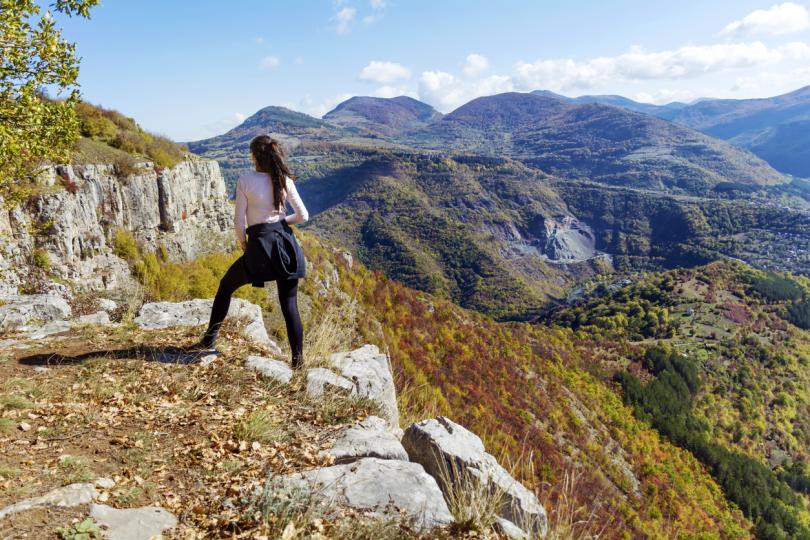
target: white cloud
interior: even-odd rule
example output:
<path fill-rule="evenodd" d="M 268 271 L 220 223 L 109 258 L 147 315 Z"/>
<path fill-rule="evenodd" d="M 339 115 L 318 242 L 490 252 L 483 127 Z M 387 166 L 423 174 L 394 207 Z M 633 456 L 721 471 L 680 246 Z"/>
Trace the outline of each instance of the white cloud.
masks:
<path fill-rule="evenodd" d="M 619 81 L 630 81 L 668 79 L 686 79 L 727 70 L 767 66 L 782 62 L 810 59 L 810 46 L 802 42 L 794 42 L 771 48 L 761 42 L 747 43 L 733 43 L 702 46 L 687 46 L 667 51 L 647 52 L 639 48 L 633 48 L 628 52 L 615 57 L 603 57 L 581 62 L 570 59 L 540 60 L 534 63 L 518 62 L 515 66 L 515 83 L 518 88 L 528 90 L 541 88 L 561 91 L 594 88 Z"/>
<path fill-rule="evenodd" d="M 734 93 L 755 96 L 772 95 L 786 93 L 810 84 L 810 67 L 805 66 L 783 71 L 759 71 L 754 74 L 737 77 L 729 90 Z"/>
<path fill-rule="evenodd" d="M 336 105 L 354 96 L 354 94 L 344 93 L 340 93 L 319 101 L 314 99 L 309 95 L 304 96 L 303 98 L 299 99 L 297 103 L 290 102 L 286 102 L 282 105 L 287 108 L 305 113 L 318 118 L 322 117 L 326 113 L 333 109 Z"/>
<path fill-rule="evenodd" d="M 242 123 L 247 117 L 247 115 L 243 113 L 236 112 L 235 114 L 234 112 L 234 118 L 238 123 Z"/>
<path fill-rule="evenodd" d="M 298 56 L 294 58 L 294 64 L 298 65 L 302 65 L 304 63 L 304 59 L 302 56 Z"/>
<path fill-rule="evenodd" d="M 664 88 L 656 90 L 652 92 L 639 92 L 631 97 L 636 101 L 646 103 L 650 103 L 659 105 L 671 103 L 676 101 L 688 103 L 703 96 L 693 90 L 686 89 L 680 90 L 673 90 Z"/>
<path fill-rule="evenodd" d="M 753 11 L 741 19 L 731 22 L 722 30 L 721 34 L 729 36 L 774 35 L 783 35 L 798 32 L 810 28 L 810 13 L 804 6 L 791 2 L 774 5 L 766 10 L 761 9 Z"/>
<path fill-rule="evenodd" d="M 469 77 L 474 77 L 479 75 L 489 67 L 488 59 L 484 56 L 476 53 L 472 53 L 467 56 L 463 70 L 465 75 Z"/>
<path fill-rule="evenodd" d="M 464 80 L 442 71 L 424 71 L 420 77 L 418 94 L 420 99 L 432 105 L 441 111 L 447 112 L 477 97 L 511 91 L 514 89 L 511 77 L 496 75 L 476 80 Z"/>
<path fill-rule="evenodd" d="M 400 96 L 405 95 L 412 97 L 416 97 L 416 93 L 410 89 L 405 87 L 397 87 L 386 85 L 376 89 L 372 94 L 372 96 L 386 98 L 391 98 Z"/>
<path fill-rule="evenodd" d="M 371 8 L 373 12 L 370 14 L 365 16 L 363 19 L 363 23 L 369 25 L 374 23 L 381 19 L 383 15 L 383 11 L 386 6 L 386 0 L 370 0 L 369 3 Z"/>
<path fill-rule="evenodd" d="M 355 8 L 351 7 L 344 7 L 335 14 L 333 18 L 337 23 L 336 32 L 340 35 L 348 33 L 351 29 L 351 24 L 354 20 L 357 12 Z"/>
<path fill-rule="evenodd" d="M 262 44 L 265 42 L 265 38 L 263 37 L 257 37 L 253 39 L 256 44 Z"/>
<path fill-rule="evenodd" d="M 276 56 L 269 55 L 263 58 L 261 63 L 263 68 L 267 69 L 271 69 L 280 66 L 280 59 Z"/>
<path fill-rule="evenodd" d="M 409 79 L 411 75 L 410 70 L 400 64 L 387 61 L 372 61 L 363 68 L 359 74 L 358 79 L 372 81 L 380 83 L 388 83 L 396 80 Z"/>
<path fill-rule="evenodd" d="M 740 76 L 774 69 L 785 74 L 792 67 L 803 68 L 810 59 L 810 44 L 796 41 L 772 47 L 757 41 L 749 43 L 725 43 L 706 45 L 690 45 L 671 50 L 649 51 L 634 46 L 628 52 L 612 57 L 601 57 L 580 61 L 572 59 L 541 59 L 535 62 L 517 62 L 512 73 L 481 76 L 487 63 L 485 58 L 472 54 L 467 57 L 462 76 L 436 70 L 423 71 L 418 82 L 418 97 L 445 112 L 477 97 L 511 91 L 527 91 L 542 89 L 573 95 L 607 90 L 633 96 L 642 101 L 656 103 L 693 100 L 708 91 L 712 94 L 727 94 L 738 92 L 728 86 L 729 72 L 737 72 Z M 663 87 L 655 88 L 654 83 L 664 81 Z M 796 83 L 806 79 L 796 76 Z M 763 86 L 763 92 L 768 94 L 768 88 Z"/>

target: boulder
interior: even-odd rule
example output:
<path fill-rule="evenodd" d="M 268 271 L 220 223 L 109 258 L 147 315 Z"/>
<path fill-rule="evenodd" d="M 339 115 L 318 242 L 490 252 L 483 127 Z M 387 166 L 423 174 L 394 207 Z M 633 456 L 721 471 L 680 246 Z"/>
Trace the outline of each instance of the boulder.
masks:
<path fill-rule="evenodd" d="M 69 318 L 72 310 L 66 300 L 61 295 L 53 294 L 36 294 L 32 295 L 13 295 L 0 298 L 0 332 L 22 330 L 32 325 L 40 325 Z"/>
<path fill-rule="evenodd" d="M 144 303 L 134 321 L 141 328 L 151 330 L 182 326 L 200 326 L 208 324 L 213 300 L 195 299 L 177 303 L 167 302 Z M 244 300 L 235 298 L 231 302 L 227 317 L 244 319 L 247 323 L 241 330 L 243 335 L 252 341 L 266 348 L 273 354 L 279 355 L 283 353 L 279 346 L 269 338 L 265 328 L 260 307 Z"/>
<path fill-rule="evenodd" d="M 77 321 L 81 324 L 93 324 L 106 325 L 111 323 L 109 315 L 106 311 L 98 311 L 98 312 L 78 317 Z"/>
<path fill-rule="evenodd" d="M 533 493 L 528 490 L 499 465 L 496 459 L 485 451 L 484 445 L 479 437 L 461 426 L 444 417 L 438 417 L 413 424 L 405 430 L 402 443 L 411 461 L 421 464 L 430 475 L 434 477 L 445 492 L 456 487 L 468 477 L 485 484 L 490 491 L 503 493 L 503 505 L 499 516 L 520 528 L 530 536 L 544 535 L 547 529 L 547 519 L 546 512 Z"/>
<path fill-rule="evenodd" d="M 74 507 L 91 503 L 99 494 L 93 483 L 76 483 L 53 490 L 44 495 L 25 499 L 4 508 L 0 509 L 0 519 L 12 514 L 29 510 L 35 508 L 48 506 L 67 507 Z"/>
<path fill-rule="evenodd" d="M 330 360 L 331 365 L 337 369 L 343 377 L 353 382 L 355 386 L 357 395 L 369 398 L 377 402 L 382 409 L 382 413 L 388 422 L 390 427 L 395 430 L 399 430 L 399 414 L 392 371 L 387 355 L 381 353 L 375 345 L 364 345 L 363 347 L 347 352 L 341 352 L 331 355 Z"/>
<path fill-rule="evenodd" d="M 401 517 L 414 520 L 414 525 L 423 530 L 452 523 L 453 518 L 434 478 L 427 474 L 420 465 L 403 461 L 365 458 L 352 463 L 315 469 L 282 477 L 286 484 L 329 503 L 364 511 L 375 517 L 386 518 L 396 518 Z"/>
<path fill-rule="evenodd" d="M 116 302 L 112 300 L 105 298 L 98 298 L 97 301 L 100 310 L 110 313 L 116 310 L 118 306 Z"/>
<path fill-rule="evenodd" d="M 343 393 L 347 395 L 352 395 L 356 394 L 356 389 L 354 384 L 347 379 L 336 374 L 330 370 L 323 368 L 314 368 L 307 371 L 307 394 L 311 397 L 321 397 L 327 392 L 332 392 Z"/>
<path fill-rule="evenodd" d="M 494 527 L 498 532 L 509 540 L 530 540 L 529 534 L 513 523 L 498 516 L 495 521 Z"/>
<path fill-rule="evenodd" d="M 97 523 L 107 527 L 106 536 L 107 540 L 149 540 L 160 536 L 164 531 L 172 529 L 177 526 L 177 520 L 174 515 L 159 507 L 145 507 L 129 509 L 116 509 L 106 505 L 93 504 L 89 514 Z"/>
<path fill-rule="evenodd" d="M 69 331 L 72 326 L 70 322 L 61 320 L 56 320 L 49 322 L 42 326 L 30 328 L 26 327 L 27 332 L 25 334 L 28 339 L 36 340 L 57 334 Z"/>
<path fill-rule="evenodd" d="M 288 384 L 292 378 L 293 372 L 289 365 L 283 362 L 276 360 L 258 356 L 248 356 L 245 362 L 246 367 L 255 370 L 264 376 L 272 379 L 282 384 Z"/>
<path fill-rule="evenodd" d="M 384 419 L 374 416 L 370 416 L 364 420 L 343 430 L 338 436 L 328 453 L 335 458 L 336 463 L 345 463 L 368 457 L 392 460 L 408 461 L 408 455 L 397 437 L 387 430 L 387 425 Z"/>

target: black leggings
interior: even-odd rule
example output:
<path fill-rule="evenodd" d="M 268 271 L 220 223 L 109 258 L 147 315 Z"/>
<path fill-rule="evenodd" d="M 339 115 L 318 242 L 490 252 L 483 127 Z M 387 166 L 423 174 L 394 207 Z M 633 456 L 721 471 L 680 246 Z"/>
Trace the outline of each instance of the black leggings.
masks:
<path fill-rule="evenodd" d="M 243 257 L 239 257 L 226 272 L 220 282 L 213 304 L 209 325 L 203 340 L 206 346 L 213 346 L 216 340 L 219 329 L 229 310 L 232 295 L 239 288 L 250 282 L 244 267 Z M 298 309 L 297 300 L 298 278 L 289 280 L 277 280 L 279 302 L 285 322 L 294 366 L 301 363 L 303 349 L 303 328 Z"/>

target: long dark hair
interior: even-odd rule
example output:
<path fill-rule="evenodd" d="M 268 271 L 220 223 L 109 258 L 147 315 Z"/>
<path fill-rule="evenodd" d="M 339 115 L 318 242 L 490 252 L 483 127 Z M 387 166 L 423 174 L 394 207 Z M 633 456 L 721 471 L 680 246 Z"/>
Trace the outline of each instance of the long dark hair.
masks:
<path fill-rule="evenodd" d="M 272 186 L 274 203 L 279 208 L 283 207 L 284 201 L 284 194 L 286 190 L 286 177 L 294 178 L 287 164 L 282 146 L 279 142 L 268 135 L 259 135 L 252 140 L 250 144 L 250 150 L 256 161 L 258 171 L 263 172 L 269 175 Z"/>

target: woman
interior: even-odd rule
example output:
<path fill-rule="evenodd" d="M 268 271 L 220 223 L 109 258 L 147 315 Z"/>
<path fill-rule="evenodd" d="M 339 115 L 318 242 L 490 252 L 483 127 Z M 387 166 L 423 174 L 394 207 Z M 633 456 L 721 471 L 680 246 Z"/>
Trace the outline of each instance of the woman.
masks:
<path fill-rule="evenodd" d="M 267 281 L 277 281 L 280 306 L 285 320 L 292 357 L 292 367 L 301 367 L 303 359 L 303 329 L 297 305 L 298 279 L 305 276 L 305 261 L 302 251 L 293 234 L 290 225 L 308 221 L 308 213 L 297 191 L 279 142 L 266 135 L 259 135 L 251 141 L 250 150 L 256 171 L 241 175 L 237 180 L 234 223 L 236 238 L 244 253 L 227 271 L 221 280 L 214 300 L 209 325 L 201 343 L 204 348 L 213 349 L 219 329 L 229 309 L 232 294 L 239 288 L 249 283 L 260 288 Z M 288 201 L 295 212 L 288 216 L 285 210 Z"/>

